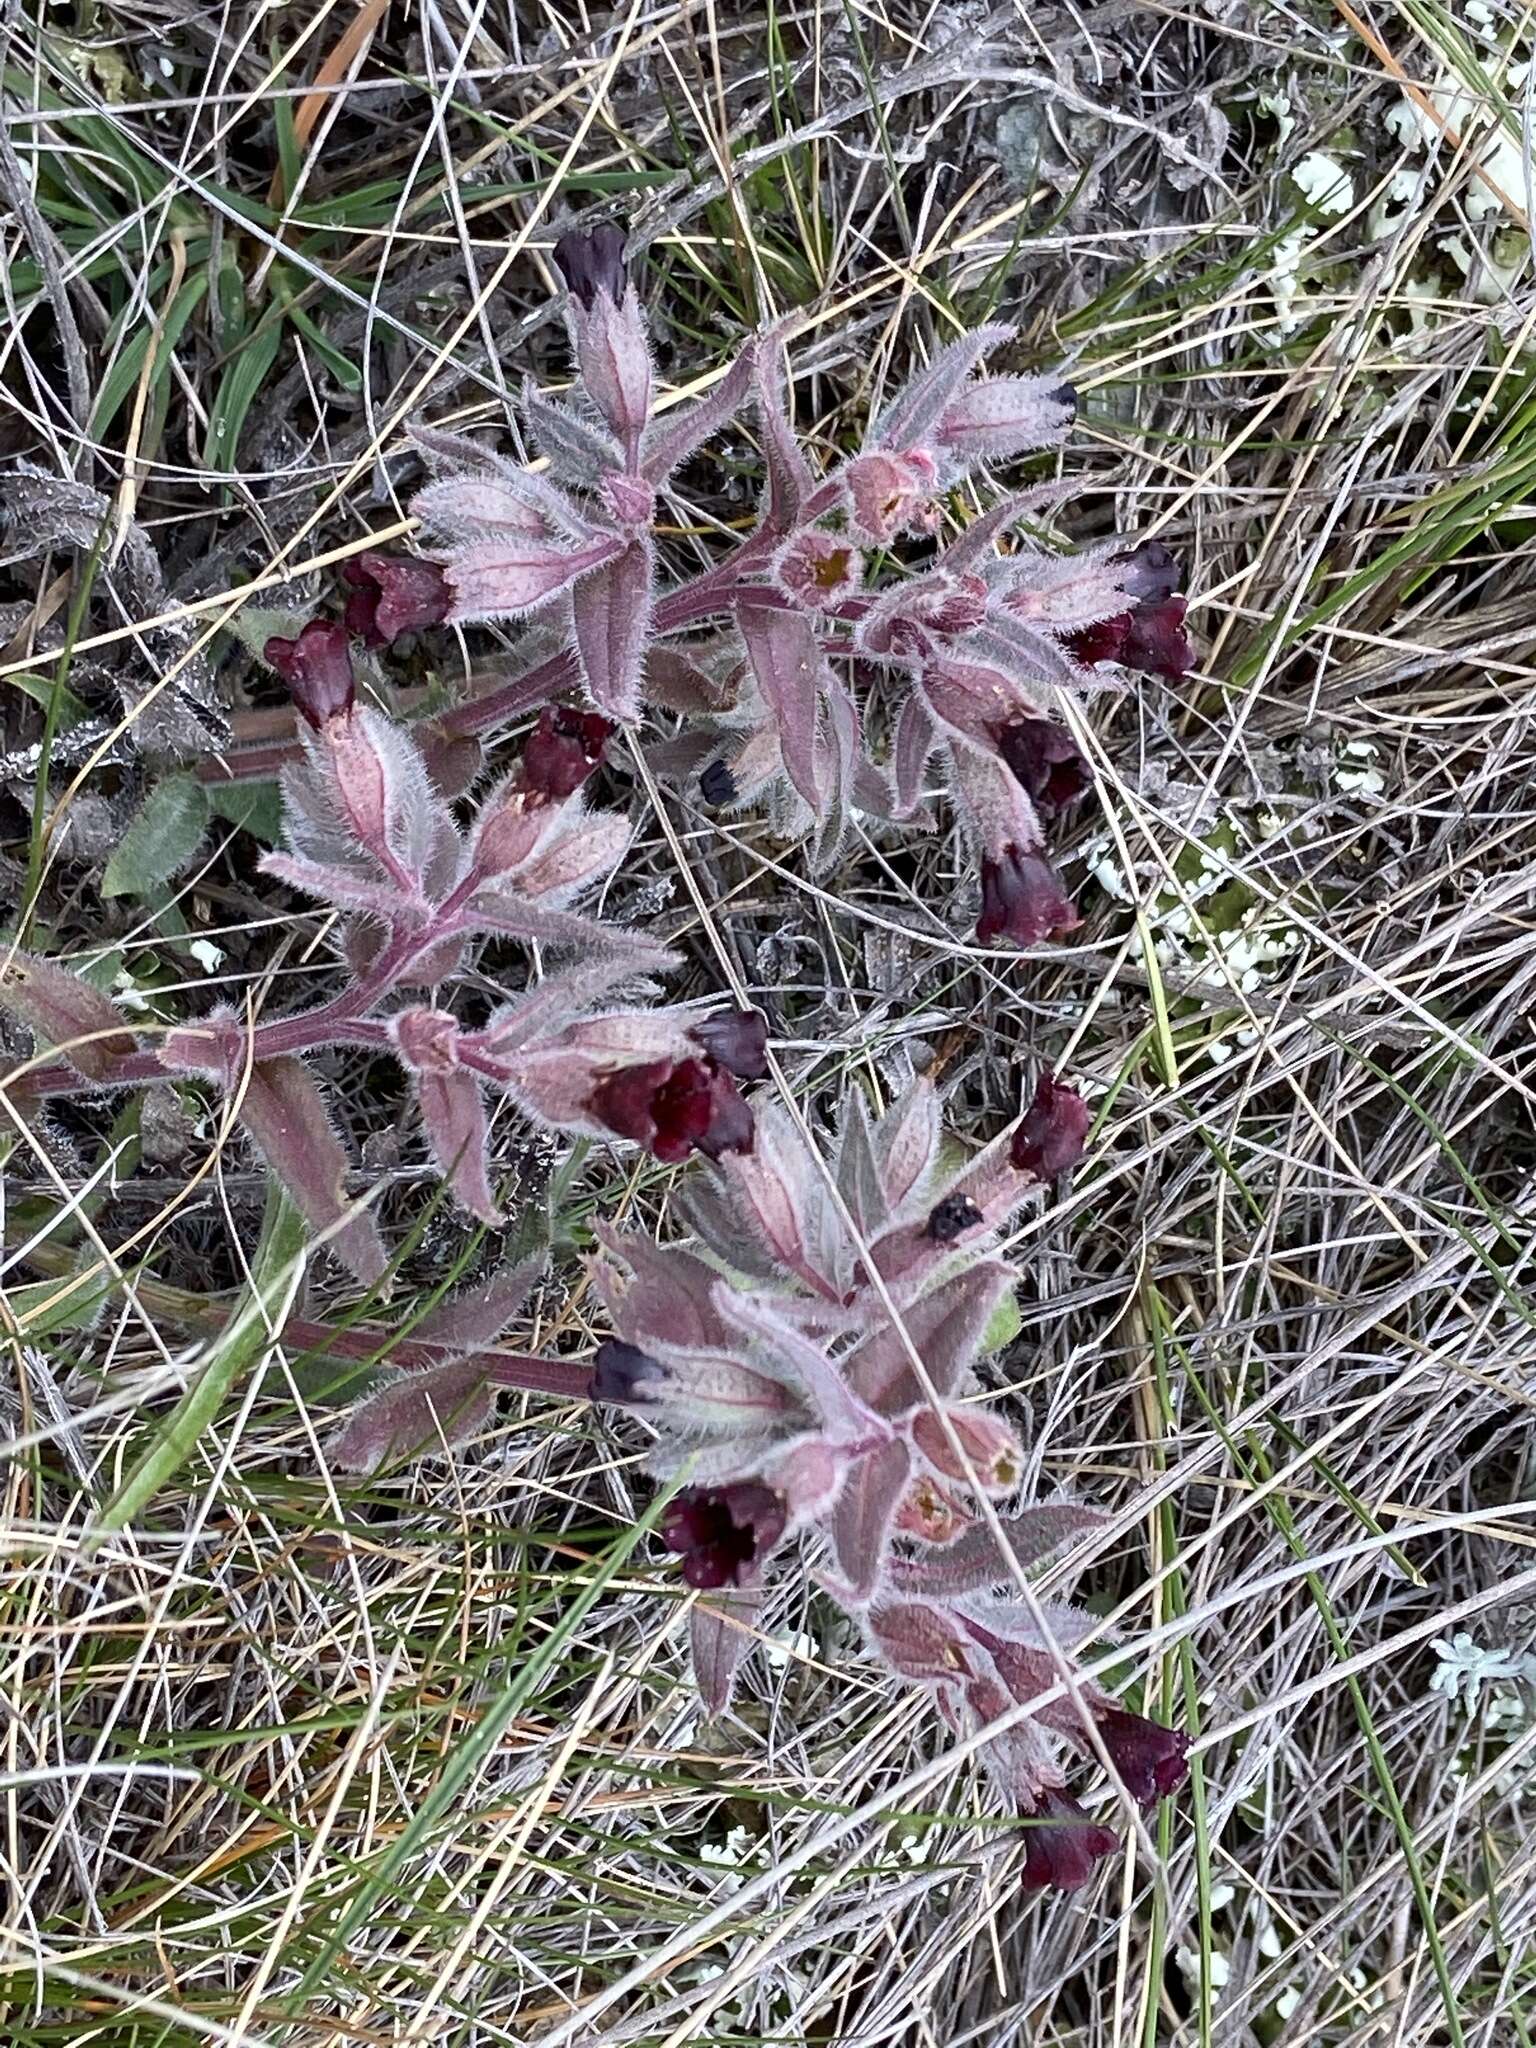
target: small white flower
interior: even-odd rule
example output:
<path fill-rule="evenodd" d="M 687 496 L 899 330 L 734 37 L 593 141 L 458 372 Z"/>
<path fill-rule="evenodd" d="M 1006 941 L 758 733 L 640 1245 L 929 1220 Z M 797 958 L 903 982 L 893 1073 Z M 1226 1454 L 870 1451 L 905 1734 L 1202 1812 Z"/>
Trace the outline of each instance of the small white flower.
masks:
<path fill-rule="evenodd" d="M 782 1668 L 793 1662 L 802 1662 L 816 1659 L 819 1650 L 814 1639 L 803 1630 L 794 1633 L 777 1636 L 765 1650 L 766 1661 L 771 1667 Z"/>
<path fill-rule="evenodd" d="M 1301 1991 L 1293 1987 L 1287 1987 L 1276 1997 L 1274 2009 L 1278 2017 L 1283 2021 L 1289 2019 L 1301 2003 Z"/>
<path fill-rule="evenodd" d="M 1230 1960 L 1222 1951 L 1213 1949 L 1209 1956 L 1209 1983 L 1213 2002 L 1217 2001 L 1230 1976 Z M 1176 1949 L 1175 1960 L 1181 1972 L 1192 1985 L 1199 1986 L 1203 1973 L 1203 1962 L 1200 1953 L 1186 1945 Z"/>

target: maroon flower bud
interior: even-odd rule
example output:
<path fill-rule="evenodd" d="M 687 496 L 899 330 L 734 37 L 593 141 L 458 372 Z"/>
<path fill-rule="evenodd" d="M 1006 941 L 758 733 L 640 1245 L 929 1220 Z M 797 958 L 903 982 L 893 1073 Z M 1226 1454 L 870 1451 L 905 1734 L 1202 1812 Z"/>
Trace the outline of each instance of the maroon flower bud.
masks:
<path fill-rule="evenodd" d="M 1047 822 L 1079 802 L 1092 786 L 1087 762 L 1068 731 L 1050 719 L 1019 719 L 1002 728 L 997 735 L 998 752 L 1029 796 L 1040 818 Z"/>
<path fill-rule="evenodd" d="M 593 1356 L 590 1398 L 595 1401 L 628 1404 L 648 1398 L 643 1391 L 646 1384 L 666 1378 L 665 1369 L 660 1362 L 637 1347 L 615 1339 L 607 1339 L 600 1344 Z"/>
<path fill-rule="evenodd" d="M 726 1151 L 751 1151 L 754 1132 L 752 1114 L 729 1076 L 717 1068 L 711 1059 L 660 1060 L 619 1068 L 596 1086 L 587 1104 L 590 1115 L 617 1134 L 643 1146 L 664 1163 L 679 1163 L 696 1147 L 714 1159 Z"/>
<path fill-rule="evenodd" d="M 565 799 L 585 782 L 602 762 L 607 740 L 615 728 L 612 722 L 595 713 L 586 713 L 567 707 L 545 707 L 525 744 L 521 759 L 521 780 L 524 790 L 557 801 Z"/>
<path fill-rule="evenodd" d="M 616 304 L 623 299 L 628 283 L 626 264 L 626 232 L 616 225 L 604 225 L 588 232 L 572 231 L 561 236 L 554 246 L 553 257 L 571 293 L 588 312 L 600 294 Z"/>
<path fill-rule="evenodd" d="M 762 1080 L 767 1074 L 767 1023 L 761 1012 L 751 1008 L 718 1012 L 692 1027 L 689 1035 L 704 1048 L 714 1062 L 739 1079 Z"/>
<path fill-rule="evenodd" d="M 1091 1822 L 1082 1807 L 1062 1790 L 1048 1786 L 1042 1788 L 1028 1814 L 1026 1861 L 1021 1885 L 1026 1890 L 1049 1888 L 1064 1891 L 1078 1890 L 1090 1879 L 1098 1862 L 1115 1851 L 1119 1842 L 1112 1831 Z"/>
<path fill-rule="evenodd" d="M 1120 1707 L 1113 1707 L 1095 1712 L 1094 1717 L 1107 1752 L 1128 1792 L 1145 1807 L 1178 1790 L 1188 1774 L 1187 1754 L 1189 1738 L 1185 1733 L 1164 1726 Z"/>
<path fill-rule="evenodd" d="M 941 1199 L 932 1210 L 922 1233 L 932 1241 L 943 1244 L 951 1243 L 966 1231 L 978 1225 L 984 1220 L 981 1211 L 971 1199 L 961 1193 L 952 1193 Z"/>
<path fill-rule="evenodd" d="M 347 628 L 339 624 L 317 620 L 306 625 L 295 640 L 274 636 L 268 639 L 263 650 L 265 660 L 286 683 L 298 711 L 318 731 L 328 720 L 351 713 L 355 699 L 355 683 Z"/>
<path fill-rule="evenodd" d="M 685 1489 L 664 1510 L 660 1526 L 666 1546 L 683 1557 L 682 1574 L 688 1584 L 702 1590 L 751 1583 L 761 1562 L 782 1537 L 786 1524 L 785 1506 L 777 1494 L 758 1481 L 741 1481 L 721 1487 Z"/>
<path fill-rule="evenodd" d="M 1045 1073 L 1040 1079 L 1032 1102 L 1014 1133 L 1010 1154 L 1013 1167 L 1047 1181 L 1072 1168 L 1081 1158 L 1091 1117 L 1087 1103 L 1072 1089 Z"/>
<path fill-rule="evenodd" d="M 982 911 L 976 927 L 977 939 L 985 944 L 1005 935 L 1023 947 L 1072 931 L 1082 922 L 1044 853 L 1010 844 L 1003 847 L 999 855 L 982 859 Z"/>
<path fill-rule="evenodd" d="M 723 760 L 716 760 L 708 765 L 700 775 L 700 792 L 705 802 L 717 807 L 726 805 L 737 800 L 738 790 L 736 780 L 728 764 Z"/>
<path fill-rule="evenodd" d="M 402 555 L 369 550 L 345 562 L 342 576 L 351 589 L 344 611 L 344 626 L 371 648 L 388 645 L 401 636 L 442 622 L 447 616 L 453 598 L 443 571 L 437 564 Z"/>

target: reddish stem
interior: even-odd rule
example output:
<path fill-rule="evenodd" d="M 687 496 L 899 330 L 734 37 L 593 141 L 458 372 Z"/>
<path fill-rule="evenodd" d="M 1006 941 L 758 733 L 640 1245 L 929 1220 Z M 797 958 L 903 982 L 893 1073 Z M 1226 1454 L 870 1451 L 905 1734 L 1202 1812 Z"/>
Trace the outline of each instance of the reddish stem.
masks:
<path fill-rule="evenodd" d="M 407 1370 L 425 1370 L 465 1355 L 461 1352 L 421 1338 L 396 1339 L 387 1331 L 364 1328 L 334 1329 L 325 1324 L 294 1318 L 284 1325 L 284 1337 L 291 1345 L 328 1356 L 351 1360 L 370 1360 Z M 473 1354 L 485 1364 L 487 1378 L 493 1385 L 575 1400 L 591 1399 L 591 1368 L 576 1362 L 536 1357 L 491 1346 Z"/>

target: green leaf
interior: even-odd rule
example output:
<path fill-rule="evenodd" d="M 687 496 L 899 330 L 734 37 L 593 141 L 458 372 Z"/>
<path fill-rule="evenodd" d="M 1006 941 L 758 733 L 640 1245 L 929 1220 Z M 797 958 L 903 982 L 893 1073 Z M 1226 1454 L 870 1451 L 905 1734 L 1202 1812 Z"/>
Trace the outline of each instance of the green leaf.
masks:
<path fill-rule="evenodd" d="M 203 786 L 206 802 L 211 813 L 248 832 L 266 846 L 275 846 L 279 841 L 281 822 L 281 795 L 276 781 L 211 783 Z"/>
<path fill-rule="evenodd" d="M 152 379 L 157 385 L 169 376 L 173 353 L 185 326 L 208 291 L 208 278 L 206 269 L 185 281 L 167 313 L 158 337 L 152 320 L 146 321 L 130 339 L 102 381 L 91 416 L 90 433 L 97 438 L 103 436 L 138 383 L 151 347 L 155 349 Z"/>
<path fill-rule="evenodd" d="M 982 1337 L 980 1349 L 984 1355 L 1003 1349 L 1020 1334 L 1022 1327 L 1022 1313 L 1014 1291 L 1010 1288 L 1002 1297 L 989 1320 Z"/>
<path fill-rule="evenodd" d="M 264 327 L 258 327 L 227 366 L 215 397 L 205 447 L 205 463 L 212 470 L 229 471 L 234 468 L 240 437 L 251 406 L 260 391 L 278 351 L 282 338 L 281 326 L 275 320 Z"/>
<path fill-rule="evenodd" d="M 58 704 L 54 727 L 55 735 L 66 731 L 86 716 L 86 706 L 56 678 L 47 678 L 27 672 L 14 673 L 7 679 L 36 702 L 46 711 L 56 691 Z"/>
<path fill-rule="evenodd" d="M 87 1329 L 96 1323 L 114 1280 L 110 1274 L 104 1274 L 99 1265 L 69 1277 L 20 1284 L 4 1290 L 5 1306 L 23 1340 L 29 1342 L 67 1330 Z"/>
<path fill-rule="evenodd" d="M 190 860 L 200 846 L 208 815 L 208 800 L 203 786 L 191 775 L 177 774 L 160 783 L 145 800 L 108 862 L 101 884 L 102 896 L 143 895 L 168 881 Z"/>
<path fill-rule="evenodd" d="M 239 1306 L 222 1331 L 208 1343 L 192 1382 L 100 1515 L 93 1534 L 115 1534 L 131 1524 L 189 1459 L 199 1437 L 216 1416 L 231 1385 L 269 1353 L 293 1305 L 305 1271 L 309 1233 L 303 1216 L 271 1179 L 261 1237 Z"/>

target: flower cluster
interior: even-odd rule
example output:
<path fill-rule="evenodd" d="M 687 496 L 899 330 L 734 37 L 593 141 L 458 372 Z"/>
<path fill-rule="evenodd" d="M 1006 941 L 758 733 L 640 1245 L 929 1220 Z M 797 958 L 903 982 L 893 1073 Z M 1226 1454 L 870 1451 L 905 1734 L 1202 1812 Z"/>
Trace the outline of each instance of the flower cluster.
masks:
<path fill-rule="evenodd" d="M 337 932 L 349 978 L 340 994 L 315 1008 L 253 1026 L 224 1004 L 140 1049 L 115 1005 L 84 981 L 47 962 L 16 956 L 0 989 L 0 999 L 64 1054 L 65 1065 L 33 1068 L 21 1084 L 33 1096 L 191 1076 L 212 1080 L 233 1102 L 248 1137 L 338 1258 L 367 1284 L 383 1277 L 389 1261 L 373 1217 L 345 1195 L 348 1162 L 304 1054 L 347 1045 L 392 1054 L 404 1070 L 435 1166 L 466 1212 L 493 1227 L 505 1220 L 489 1175 L 487 1099 L 506 1098 L 544 1128 L 636 1143 L 668 1163 L 699 1151 L 716 1160 L 753 1147 L 754 1119 L 736 1084 L 765 1073 L 766 1025 L 756 1012 L 711 1013 L 705 1005 L 612 1004 L 624 987 L 649 994 L 651 977 L 675 961 L 668 947 L 587 916 L 575 903 L 614 871 L 630 840 L 626 820 L 588 807 L 583 787 L 601 760 L 611 725 L 599 715 L 546 706 L 511 772 L 488 790 L 463 831 L 410 732 L 358 701 L 348 626 L 314 620 L 295 639 L 268 642 L 268 659 L 287 679 L 306 724 L 303 759 L 284 776 L 286 850 L 264 856 L 264 871 L 341 913 Z M 464 973 L 474 948 L 493 934 L 539 946 L 553 967 L 471 1029 L 440 996 L 444 983 Z M 403 615 L 415 584 L 376 563 L 368 618 L 382 634 Z"/>
<path fill-rule="evenodd" d="M 859 450 L 819 476 L 794 435 L 779 336 L 758 336 L 705 396 L 675 420 L 659 416 L 644 310 L 626 268 L 622 235 L 612 228 L 559 243 L 578 384 L 573 405 L 524 387 L 524 422 L 548 473 L 529 472 L 468 439 L 419 430 L 417 440 L 436 471 L 411 508 L 434 536 L 452 623 L 553 615 L 565 647 L 504 687 L 501 701 L 521 707 L 548 689 L 580 688 L 600 716 L 634 723 L 645 707 L 683 715 L 682 733 L 653 747 L 652 759 L 716 809 L 766 800 L 785 833 L 812 833 L 818 862 L 836 850 L 852 813 L 907 820 L 927 804 L 935 765 L 977 852 L 982 892 L 978 937 L 1029 946 L 1071 932 L 1079 918 L 1045 851 L 1044 826 L 1087 793 L 1087 764 L 1055 712 L 1105 664 L 1177 679 L 1192 665 L 1177 563 L 1159 542 L 1114 539 L 1065 557 L 1019 537 L 1020 526 L 1064 495 L 1056 485 L 1010 495 L 939 545 L 959 508 L 954 488 L 983 465 L 1059 445 L 1077 412 L 1073 388 L 1053 377 L 975 375 L 1013 330 L 987 325 L 945 347 L 876 416 Z M 741 543 L 688 583 L 661 591 L 651 529 L 657 491 L 700 445 L 746 406 L 755 413 L 767 474 L 758 523 Z M 882 741 L 855 686 L 881 677 Z M 470 712 L 478 730 L 497 716 L 495 696 Z"/>
<path fill-rule="evenodd" d="M 1017 1505 L 1025 1458 L 1011 1426 L 975 1401 L 974 1365 L 1015 1275 L 992 1249 L 998 1231 L 1033 1187 L 1071 1167 L 1082 1151 L 1088 1114 L 1076 1092 L 1047 1075 L 1017 1127 L 957 1172 L 943 1170 L 935 1094 L 921 1082 L 876 1123 L 850 1094 L 834 1162 L 821 1172 L 794 1121 L 776 1106 L 758 1110 L 756 1146 L 718 1160 L 711 1188 L 688 1205 L 698 1248 L 604 1228 L 595 1282 L 615 1330 L 593 1359 L 592 1398 L 632 1408 L 657 1428 L 656 1473 L 690 1480 L 667 1505 L 660 1528 L 689 1585 L 713 1596 L 691 1615 L 696 1669 L 711 1708 L 727 1705 L 770 1562 L 803 1532 L 819 1534 L 829 1555 L 823 1582 L 892 1673 L 926 1690 L 951 1728 L 982 1732 L 999 1724 L 980 1752 L 1003 1792 L 1029 1820 L 1025 1884 L 1072 1889 L 1118 1844 L 1069 1794 L 1059 1753 L 1107 1754 L 1127 1792 L 1147 1805 L 1177 1789 L 1185 1774 L 1185 1738 L 1124 1708 L 1071 1661 L 1089 1618 L 1064 1604 L 1019 1597 L 1018 1576 L 1101 1524 L 1097 1512 L 1066 1500 Z"/>

